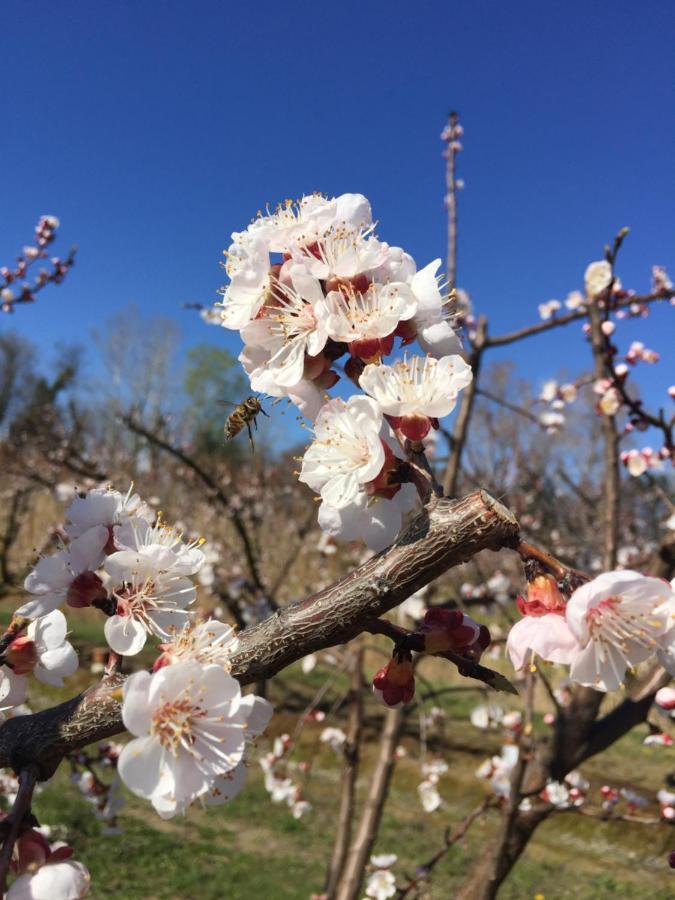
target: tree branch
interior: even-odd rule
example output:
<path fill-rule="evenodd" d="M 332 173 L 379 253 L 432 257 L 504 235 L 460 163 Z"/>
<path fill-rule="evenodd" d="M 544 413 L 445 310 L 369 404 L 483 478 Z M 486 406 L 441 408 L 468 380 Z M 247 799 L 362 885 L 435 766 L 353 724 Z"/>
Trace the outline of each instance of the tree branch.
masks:
<path fill-rule="evenodd" d="M 466 561 L 482 550 L 517 546 L 519 524 L 507 509 L 485 492 L 477 491 L 457 501 L 442 499 L 415 519 L 406 531 L 394 544 L 333 585 L 302 601 L 292 604 L 239 634 L 239 649 L 232 659 L 232 673 L 243 685 L 268 678 L 295 661 L 313 652 L 346 642 L 361 633 L 367 620 L 382 615 L 450 568 Z M 123 732 L 119 700 L 122 678 L 114 674 L 78 696 L 54 708 L 28 716 L 12 718 L 0 726 L 0 767 L 10 766 L 17 771 L 31 763 L 38 765 L 41 779 L 50 777 L 65 754 L 95 741 Z"/>

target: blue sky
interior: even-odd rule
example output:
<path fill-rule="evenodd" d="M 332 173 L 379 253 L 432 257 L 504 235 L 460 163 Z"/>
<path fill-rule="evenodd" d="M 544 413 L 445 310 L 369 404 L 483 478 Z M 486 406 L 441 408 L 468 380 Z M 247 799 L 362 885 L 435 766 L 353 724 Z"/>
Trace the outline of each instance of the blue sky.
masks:
<path fill-rule="evenodd" d="M 62 220 L 59 248 L 79 244 L 78 264 L 65 285 L 46 293 L 39 303 L 0 320 L 0 328 L 13 327 L 38 342 L 47 356 L 57 341 L 89 343 L 89 331 L 132 300 L 145 312 L 177 318 L 186 347 L 207 339 L 236 349 L 235 337 L 210 328 L 179 308 L 185 300 L 211 301 L 223 279 L 218 265 L 231 231 L 243 227 L 263 204 L 313 191 L 360 191 L 371 199 L 382 237 L 409 250 L 421 264 L 446 253 L 440 133 L 448 108 L 458 108 L 466 133 L 458 168 L 467 185 L 460 198 L 459 280 L 498 332 L 537 321 L 537 303 L 581 286 L 583 269 L 623 224 L 632 227 L 618 269 L 625 285 L 646 290 L 652 263 L 675 266 L 673 215 L 675 203 L 672 51 L 675 27 L 671 4 L 660 2 L 441 2 L 304 2 L 237 4 L 211 0 L 136 2 L 5 0 L 3 7 L 4 48 L 0 60 L 4 88 L 1 185 L 0 255 L 4 263 L 28 238 L 40 213 L 56 213 Z M 518 346 L 519 370 L 539 381 L 567 366 L 571 373 L 587 364 L 584 346 L 573 333 L 556 332 Z M 664 352 L 671 321 L 664 310 L 625 332 Z M 644 376 L 649 390 L 662 390 L 670 378 L 663 364 Z"/>

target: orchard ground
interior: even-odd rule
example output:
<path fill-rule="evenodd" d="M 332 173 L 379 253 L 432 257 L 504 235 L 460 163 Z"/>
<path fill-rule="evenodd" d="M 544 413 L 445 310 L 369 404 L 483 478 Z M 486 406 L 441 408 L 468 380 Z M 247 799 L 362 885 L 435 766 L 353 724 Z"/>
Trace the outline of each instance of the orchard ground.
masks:
<path fill-rule="evenodd" d="M 233 802 L 212 810 L 190 809 L 187 816 L 163 822 L 148 805 L 125 792 L 126 805 L 119 818 L 124 833 L 104 837 L 91 807 L 70 782 L 67 763 L 61 766 L 52 784 L 35 798 L 34 809 L 41 823 L 57 827 L 57 836 L 70 841 L 92 872 L 92 898 L 215 900 L 304 898 L 321 891 L 334 836 L 341 758 L 318 739 L 325 725 L 345 726 L 346 708 L 337 708 L 347 689 L 346 678 L 322 662 L 308 675 L 297 663 L 268 682 L 268 695 L 276 709 L 271 724 L 252 755 L 247 786 Z M 515 710 L 521 705 L 514 696 L 486 694 L 477 683 L 458 677 L 449 665 L 430 659 L 420 669 L 430 683 L 418 685 L 418 695 L 432 689 L 457 688 L 432 700 L 446 712 L 443 727 L 429 734 L 428 752 L 442 757 L 450 766 L 438 786 L 444 805 L 432 814 L 423 813 L 416 789 L 422 779 L 419 768 L 419 719 L 416 711 L 409 716 L 401 743 L 408 753 L 397 764 L 375 852 L 398 854 L 394 871 L 399 886 L 441 845 L 446 827 L 453 827 L 488 794 L 489 784 L 474 777 L 475 770 L 486 757 L 500 752 L 501 731 L 480 731 L 468 722 L 472 707 L 487 700 Z M 570 811 L 555 815 L 540 828 L 500 892 L 500 900 L 528 898 L 647 898 L 661 900 L 672 897 L 672 873 L 667 866 L 667 855 L 675 843 L 675 829 L 666 823 L 649 826 L 624 822 L 603 822 Z M 654 795 L 674 766 L 670 748 L 643 746 L 646 727 L 642 725 L 581 769 L 591 783 L 588 805 L 597 811 L 601 784 L 630 788 L 652 801 L 636 814 L 652 819 L 659 817 Z M 293 733 L 304 710 L 328 678 L 333 678 L 318 707 L 327 713 L 325 722 L 304 724 L 292 759 L 312 763 L 303 791 L 313 809 L 296 821 L 287 806 L 270 802 L 257 761 L 277 734 Z M 464 839 L 449 851 L 436 869 L 428 897 L 446 900 L 463 878 L 469 862 L 493 836 L 499 820 L 493 812 L 478 820 Z M 82 654 L 82 667 L 69 684 L 73 694 L 92 680 L 87 671 L 92 646 L 103 644 L 100 619 L 89 612 L 71 611 L 72 641 Z M 361 797 L 368 784 L 384 710 L 366 696 L 365 738 L 358 786 Z M 30 699 L 32 710 L 47 707 L 69 695 L 34 683 Z M 366 676 L 372 676 L 380 660 L 374 649 L 366 657 Z M 538 697 L 535 728 L 542 731 L 546 700 Z M 3 624 L 15 603 L 8 597 L 2 616 Z M 134 659 L 134 668 L 151 663 L 151 656 Z M 513 678 L 506 662 L 493 664 Z"/>

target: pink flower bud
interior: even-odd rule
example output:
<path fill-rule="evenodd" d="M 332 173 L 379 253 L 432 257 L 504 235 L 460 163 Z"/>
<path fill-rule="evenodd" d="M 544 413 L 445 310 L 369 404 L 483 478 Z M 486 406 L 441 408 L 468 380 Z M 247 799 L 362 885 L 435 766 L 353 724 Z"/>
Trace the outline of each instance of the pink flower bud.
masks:
<path fill-rule="evenodd" d="M 26 636 L 22 635 L 14 639 L 9 646 L 5 654 L 6 663 L 10 666 L 17 675 L 23 675 L 32 672 L 38 661 L 37 647 L 34 641 Z"/>
<path fill-rule="evenodd" d="M 616 328 L 615 324 L 611 321 L 607 320 L 601 324 L 601 330 L 605 336 L 610 336 L 614 332 Z"/>
<path fill-rule="evenodd" d="M 557 586 L 556 580 L 550 575 L 543 574 L 535 577 L 528 585 L 527 599 L 518 596 L 517 605 L 522 615 L 541 616 L 551 613 L 565 613 L 565 601 Z"/>

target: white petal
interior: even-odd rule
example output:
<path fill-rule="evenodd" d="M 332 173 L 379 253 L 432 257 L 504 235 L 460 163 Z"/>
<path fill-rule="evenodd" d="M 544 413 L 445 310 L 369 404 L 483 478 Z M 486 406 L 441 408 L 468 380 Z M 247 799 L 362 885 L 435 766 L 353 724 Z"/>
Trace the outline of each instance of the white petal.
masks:
<path fill-rule="evenodd" d="M 11 886 L 7 894 L 7 900 L 78 900 L 88 893 L 90 885 L 90 874 L 82 863 L 70 860 L 44 865 L 33 874 L 25 874 L 19 877 Z"/>
<path fill-rule="evenodd" d="M 273 713 L 273 706 L 266 699 L 252 694 L 249 694 L 241 698 L 240 708 L 248 710 L 247 721 L 247 737 L 254 738 L 261 734 L 267 726 Z"/>
<path fill-rule="evenodd" d="M 66 638 L 67 630 L 67 620 L 63 613 L 59 610 L 55 610 L 50 613 L 32 622 L 28 628 L 28 634 L 35 642 L 39 652 L 43 649 L 45 650 L 54 649 L 63 644 Z"/>
<path fill-rule="evenodd" d="M 158 739 L 152 735 L 133 739 L 123 747 L 118 760 L 118 773 L 123 782 L 131 791 L 139 796 L 150 799 L 155 792 L 161 793 L 173 788 L 173 782 L 171 768 L 167 763 L 163 749 Z"/>
<path fill-rule="evenodd" d="M 239 793 L 244 786 L 246 778 L 247 769 L 244 763 L 240 762 L 236 767 L 225 775 L 218 778 L 214 781 L 207 792 L 203 795 L 203 799 L 207 806 L 212 806 L 219 805 L 232 799 Z"/>
<path fill-rule="evenodd" d="M 98 525 L 89 529 L 80 536 L 71 541 L 68 550 L 70 565 L 73 572 L 79 574 L 85 571 L 93 571 L 97 569 L 103 560 L 103 550 L 109 538 L 108 528 L 102 525 Z"/>
<path fill-rule="evenodd" d="M 123 692 L 122 719 L 126 728 L 135 736 L 147 735 L 150 729 L 152 717 L 152 708 L 149 702 L 149 692 L 153 677 L 148 671 L 142 671 L 131 674 L 125 681 Z"/>
<path fill-rule="evenodd" d="M 35 677 L 42 682 L 59 687 L 63 687 L 63 678 L 69 677 L 76 672 L 79 664 L 77 653 L 69 642 L 65 642 L 58 647 L 47 651 L 41 654 L 39 663 L 34 670 Z"/>
<path fill-rule="evenodd" d="M 118 654 L 131 656 L 140 652 L 146 643 L 147 633 L 144 626 L 132 616 L 120 616 L 116 615 L 107 619 L 104 628 L 104 633 L 109 646 Z"/>

